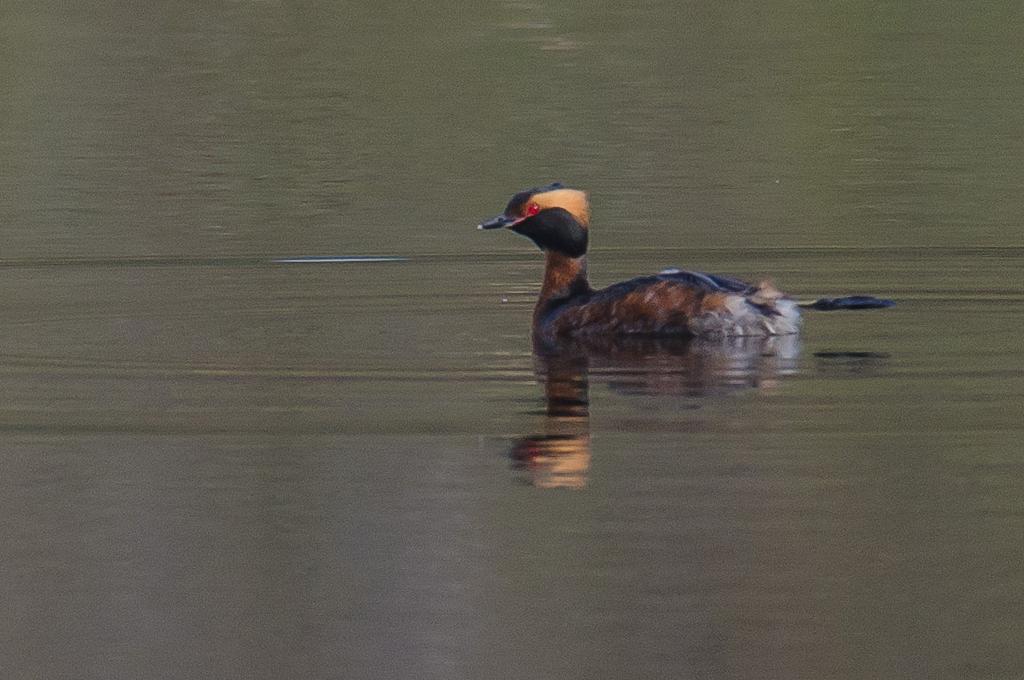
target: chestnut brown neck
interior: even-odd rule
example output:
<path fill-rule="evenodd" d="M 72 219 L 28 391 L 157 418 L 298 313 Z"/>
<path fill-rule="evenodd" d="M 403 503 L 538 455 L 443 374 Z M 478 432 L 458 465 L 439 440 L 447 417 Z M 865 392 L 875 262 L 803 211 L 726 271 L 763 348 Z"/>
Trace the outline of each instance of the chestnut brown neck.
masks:
<path fill-rule="evenodd" d="M 535 317 L 540 314 L 551 302 L 591 292 L 592 290 L 587 279 L 587 259 L 585 255 L 575 258 L 553 251 L 546 251 L 546 257 L 544 279 L 535 310 Z"/>

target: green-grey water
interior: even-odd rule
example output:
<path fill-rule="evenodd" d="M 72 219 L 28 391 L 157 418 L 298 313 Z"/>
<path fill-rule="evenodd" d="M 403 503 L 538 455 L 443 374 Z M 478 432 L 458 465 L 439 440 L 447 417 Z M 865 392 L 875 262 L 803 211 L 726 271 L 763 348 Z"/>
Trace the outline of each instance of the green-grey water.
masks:
<path fill-rule="evenodd" d="M 0 675 L 6 678 L 1019 678 L 1024 676 L 1024 230 L 1024 83 L 1019 76 L 1021 8 L 1015 3 L 587 3 L 179 3 L 149 7 L 105 0 L 82 4 L 6 1 L 0 9 L 0 529 Z M 565 356 L 534 356 L 528 329 L 542 261 L 527 240 L 474 229 L 518 190 L 554 180 L 590 190 L 594 207 L 590 272 L 596 286 L 675 265 L 772 281 L 798 298 L 865 293 L 895 298 L 897 307 L 873 312 L 810 314 L 798 340 L 630 344 Z M 279 262 L 302 256 L 395 256 L 380 262 Z"/>

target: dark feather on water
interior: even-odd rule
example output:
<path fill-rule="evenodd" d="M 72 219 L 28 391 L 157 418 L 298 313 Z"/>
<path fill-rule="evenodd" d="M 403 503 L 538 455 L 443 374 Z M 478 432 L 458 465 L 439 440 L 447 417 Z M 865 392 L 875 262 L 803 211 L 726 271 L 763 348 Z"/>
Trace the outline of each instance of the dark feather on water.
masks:
<path fill-rule="evenodd" d="M 893 300 L 877 298 L 872 296 L 857 295 L 833 298 L 823 298 L 809 304 L 802 304 L 800 307 L 821 311 L 851 310 L 885 308 L 891 307 L 896 304 Z"/>

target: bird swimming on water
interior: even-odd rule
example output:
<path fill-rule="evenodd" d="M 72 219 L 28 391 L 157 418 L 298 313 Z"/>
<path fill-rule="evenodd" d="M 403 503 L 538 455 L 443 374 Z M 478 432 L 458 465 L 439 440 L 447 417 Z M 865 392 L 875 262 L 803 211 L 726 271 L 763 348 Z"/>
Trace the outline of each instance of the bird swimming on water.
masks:
<path fill-rule="evenodd" d="M 724 276 L 674 269 L 621 282 L 599 290 L 592 289 L 587 278 L 587 253 L 591 206 L 586 193 L 555 183 L 515 193 L 502 214 L 478 225 L 479 229 L 507 228 L 532 240 L 546 255 L 544 278 L 533 316 L 534 338 L 543 342 L 610 335 L 699 336 L 762 336 L 796 334 L 800 326 L 800 307 L 819 309 L 857 309 L 893 306 L 891 301 L 864 296 L 824 299 L 802 306 L 766 281 L 754 285 Z"/>

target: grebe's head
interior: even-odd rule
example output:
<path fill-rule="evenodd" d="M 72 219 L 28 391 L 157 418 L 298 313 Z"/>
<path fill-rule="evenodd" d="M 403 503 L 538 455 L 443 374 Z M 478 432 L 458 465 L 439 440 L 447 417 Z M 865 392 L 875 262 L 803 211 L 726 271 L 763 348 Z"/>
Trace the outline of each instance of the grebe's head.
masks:
<path fill-rule="evenodd" d="M 558 182 L 549 185 L 519 192 L 513 196 L 503 214 L 479 224 L 478 229 L 491 229 L 506 228 L 529 238 L 543 250 L 556 252 L 574 258 L 583 256 L 587 250 L 590 209 L 586 192 L 565 187 Z"/>

